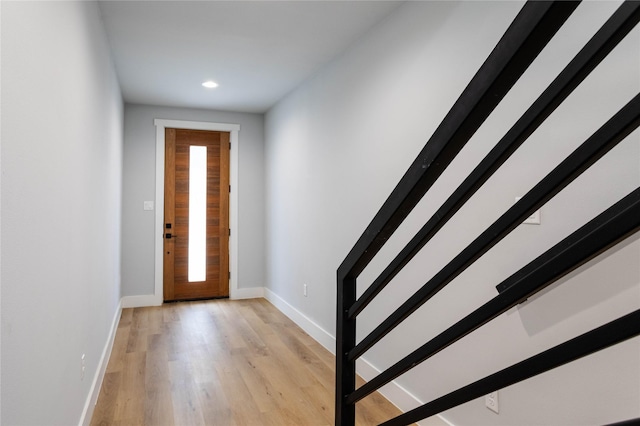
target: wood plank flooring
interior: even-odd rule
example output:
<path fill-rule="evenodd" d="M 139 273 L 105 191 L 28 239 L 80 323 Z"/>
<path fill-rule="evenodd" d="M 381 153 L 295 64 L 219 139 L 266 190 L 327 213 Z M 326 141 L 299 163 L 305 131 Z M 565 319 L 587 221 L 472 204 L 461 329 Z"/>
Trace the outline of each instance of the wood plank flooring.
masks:
<path fill-rule="evenodd" d="M 158 307 L 123 309 L 112 352 L 91 424 L 96 425 L 268 425 L 331 425 L 334 421 L 334 356 L 320 345 L 263 298 L 237 301 L 222 300 L 168 304 Z M 376 392 L 357 404 L 357 425 L 374 425 L 398 415 L 400 411 Z"/>

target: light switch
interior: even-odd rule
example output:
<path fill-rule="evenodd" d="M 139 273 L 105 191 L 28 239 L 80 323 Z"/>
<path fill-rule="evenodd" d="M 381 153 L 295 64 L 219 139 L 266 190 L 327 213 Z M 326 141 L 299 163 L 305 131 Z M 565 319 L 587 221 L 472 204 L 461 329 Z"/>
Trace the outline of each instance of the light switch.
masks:
<path fill-rule="evenodd" d="M 522 223 L 525 224 L 529 224 L 540 225 L 541 223 L 540 214 L 540 210 L 536 210 L 532 215 L 525 219 Z M 516 197 L 515 200 L 516 202 L 522 198 L 523 197 Z"/>
<path fill-rule="evenodd" d="M 149 211 L 154 210 L 154 202 L 152 201 L 144 201 L 143 205 L 143 209 L 146 211 Z"/>

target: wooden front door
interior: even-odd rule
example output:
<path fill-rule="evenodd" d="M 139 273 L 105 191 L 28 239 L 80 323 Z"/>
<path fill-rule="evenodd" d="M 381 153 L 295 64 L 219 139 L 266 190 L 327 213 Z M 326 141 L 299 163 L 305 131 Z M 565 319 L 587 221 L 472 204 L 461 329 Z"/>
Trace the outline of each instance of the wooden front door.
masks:
<path fill-rule="evenodd" d="M 174 129 L 167 128 L 165 136 L 164 276 L 164 300 L 169 301 L 229 297 L 229 172 L 230 134 L 226 132 Z"/>

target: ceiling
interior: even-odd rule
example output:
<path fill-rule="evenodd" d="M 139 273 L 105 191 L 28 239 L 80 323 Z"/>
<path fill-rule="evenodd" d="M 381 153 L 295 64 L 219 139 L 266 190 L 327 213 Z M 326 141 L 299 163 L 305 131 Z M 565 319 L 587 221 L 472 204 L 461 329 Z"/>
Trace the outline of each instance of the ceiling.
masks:
<path fill-rule="evenodd" d="M 111 48 L 125 102 L 134 103 L 263 113 L 293 89 L 343 52 L 368 30 L 391 13 L 402 1 L 100 1 L 99 5 Z M 220 85 L 214 89 L 205 89 L 200 85 L 206 80 L 213 80 Z"/>

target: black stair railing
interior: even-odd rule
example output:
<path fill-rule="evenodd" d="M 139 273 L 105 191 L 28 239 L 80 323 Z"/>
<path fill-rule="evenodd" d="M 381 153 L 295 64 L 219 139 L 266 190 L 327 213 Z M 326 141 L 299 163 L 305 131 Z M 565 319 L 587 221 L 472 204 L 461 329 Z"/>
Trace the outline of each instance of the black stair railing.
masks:
<path fill-rule="evenodd" d="M 636 25 L 640 19 L 640 1 L 624 2 L 583 48 L 365 291 L 360 298 L 356 299 L 356 279 L 425 194 L 575 9 L 579 2 L 529 2 L 521 10 L 485 62 L 473 78 L 338 269 L 336 371 L 336 425 L 354 425 L 356 402 L 498 316 L 640 229 L 640 188 L 634 191 L 498 285 L 497 296 L 359 388 L 355 388 L 355 363 L 358 358 L 513 230 L 526 218 L 557 194 L 640 125 L 640 94 L 636 96 L 413 295 L 356 345 L 356 317 L 398 273 Z M 640 334 L 640 310 L 435 400 L 383 424 L 405 425 L 435 414 Z"/>

